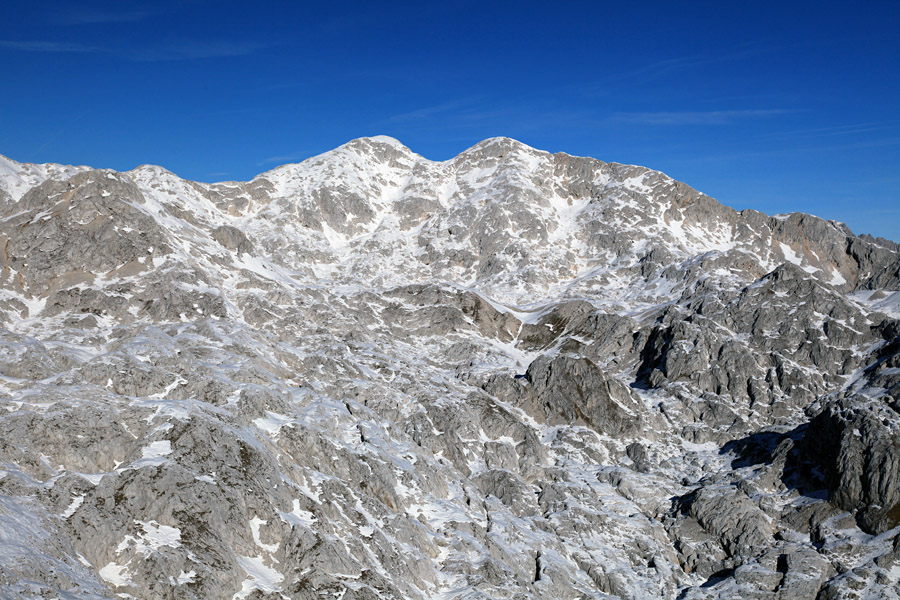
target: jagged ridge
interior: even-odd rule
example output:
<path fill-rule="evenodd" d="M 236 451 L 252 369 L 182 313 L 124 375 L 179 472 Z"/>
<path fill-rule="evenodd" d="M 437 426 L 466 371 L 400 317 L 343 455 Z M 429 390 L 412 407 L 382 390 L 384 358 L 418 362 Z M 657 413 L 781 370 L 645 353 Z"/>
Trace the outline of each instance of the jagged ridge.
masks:
<path fill-rule="evenodd" d="M 0 418 L 0 532 L 24 532 L 0 556 L 4 594 L 22 598 L 39 590 L 66 590 L 77 597 L 221 597 L 271 593 L 299 599 L 331 592 L 351 598 L 498 597 L 840 597 L 863 584 L 870 594 L 886 594 L 897 581 L 897 353 L 900 253 L 892 241 L 854 236 L 844 225 L 801 214 L 776 216 L 732 209 L 651 169 L 538 151 L 508 138 L 488 139 L 447 162 L 428 161 L 389 137 L 357 139 L 321 156 L 263 173 L 249 182 L 195 183 L 150 165 L 125 173 L 48 165 L 21 165 L 0 156 L 1 382 L 8 412 Z"/>

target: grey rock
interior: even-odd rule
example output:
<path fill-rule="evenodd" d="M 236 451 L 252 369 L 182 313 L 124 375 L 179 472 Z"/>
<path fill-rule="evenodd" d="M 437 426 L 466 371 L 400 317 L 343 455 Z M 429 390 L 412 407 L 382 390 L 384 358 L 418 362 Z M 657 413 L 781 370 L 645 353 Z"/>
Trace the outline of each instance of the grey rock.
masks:
<path fill-rule="evenodd" d="M 792 548 L 778 559 L 785 574 L 778 588 L 779 598 L 791 598 L 815 600 L 825 582 L 836 574 L 834 569 L 828 560 L 810 548 Z"/>
<path fill-rule="evenodd" d="M 789 598 L 888 597 L 898 584 L 895 524 L 897 414 L 900 409 L 899 245 L 811 216 L 737 211 L 648 168 L 538 151 L 506 137 L 486 140 L 447 162 L 429 162 L 390 137 L 363 138 L 299 164 L 281 166 L 246 182 L 198 183 L 146 164 L 127 173 L 0 160 L 0 590 L 0 597 L 357 598 Z"/>
<path fill-rule="evenodd" d="M 737 557 L 752 556 L 765 550 L 771 543 L 774 532 L 774 528 L 769 518 L 742 492 L 730 489 L 720 491 L 713 488 L 704 487 L 693 493 L 684 503 L 689 514 L 696 519 L 703 528 L 717 537 L 728 555 Z"/>
<path fill-rule="evenodd" d="M 526 411 L 550 423 L 582 423 L 602 433 L 618 436 L 632 434 L 640 431 L 643 423 L 643 406 L 631 390 L 621 382 L 606 375 L 590 359 L 561 356 L 553 358 L 543 355 L 529 365 L 525 378 L 530 385 L 526 392 Z"/>
<path fill-rule="evenodd" d="M 804 448 L 809 458 L 822 468 L 830 493 L 830 501 L 840 508 L 856 512 L 861 528 L 872 533 L 880 533 L 896 527 L 900 522 L 900 434 L 897 429 L 898 419 L 896 412 L 876 401 L 852 396 L 829 403 L 822 412 L 811 421 L 806 437 Z"/>
<path fill-rule="evenodd" d="M 212 230 L 212 235 L 213 239 L 229 250 L 237 252 L 239 256 L 246 253 L 253 253 L 253 245 L 244 233 L 237 228 L 229 225 L 222 225 Z"/>

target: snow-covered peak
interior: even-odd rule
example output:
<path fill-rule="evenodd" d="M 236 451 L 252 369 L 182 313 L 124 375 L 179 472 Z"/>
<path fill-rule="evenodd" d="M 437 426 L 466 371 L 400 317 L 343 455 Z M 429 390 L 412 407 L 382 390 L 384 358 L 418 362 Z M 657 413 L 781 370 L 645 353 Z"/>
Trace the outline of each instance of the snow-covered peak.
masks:
<path fill-rule="evenodd" d="M 179 177 L 176 174 L 162 166 L 149 164 L 143 164 L 128 172 L 127 172 L 130 176 L 144 180 L 148 180 L 155 177 L 162 177 L 167 179 Z"/>
<path fill-rule="evenodd" d="M 39 185 L 48 179 L 58 179 L 70 177 L 79 172 L 89 170 L 89 167 L 83 166 L 62 165 L 53 163 L 40 164 L 20 163 L 0 154 L 0 188 L 14 200 L 19 200 L 30 189 Z"/>
<path fill-rule="evenodd" d="M 258 176 L 254 181 L 267 181 L 274 187 L 274 197 L 287 199 L 301 211 L 311 209 L 318 213 L 330 211 L 326 206 L 339 205 L 342 216 L 331 219 L 335 223 L 348 224 L 360 217 L 367 222 L 370 217 L 383 209 L 383 205 L 403 186 L 415 165 L 420 162 L 428 162 L 392 138 L 380 136 L 375 138 L 359 138 L 332 150 L 299 163 L 283 165 Z"/>
<path fill-rule="evenodd" d="M 377 135 L 358 138 L 347 143 L 345 146 L 358 146 L 366 144 L 373 146 L 388 146 L 402 151 L 411 152 L 411 150 L 401 142 L 395 138 L 385 135 Z"/>
<path fill-rule="evenodd" d="M 506 137 L 493 137 L 482 141 L 465 150 L 448 162 L 454 164 L 478 163 L 480 167 L 487 162 L 499 161 L 509 164 L 520 163 L 521 168 L 528 170 L 534 170 L 540 163 L 541 159 L 550 159 L 550 153 L 536 149 L 514 139 Z"/>
<path fill-rule="evenodd" d="M 900 382 L 896 348 L 900 252 L 805 214 L 775 219 L 754 211 L 737 211 L 650 169 L 538 151 L 508 138 L 488 139 L 446 162 L 427 161 L 389 137 L 358 139 L 302 163 L 282 166 L 246 183 L 197 184 L 151 164 L 123 173 L 0 161 L 3 190 L 45 183 L 15 204 L 0 192 L 0 395 L 8 409 L 0 415 L 0 455 L 0 538 L 0 591 L 0 598 L 50 597 L 65 589 L 80 597 L 184 598 L 307 597 L 324 594 L 347 598 L 626 598 L 843 597 L 890 597 L 898 582 L 895 510 L 898 481 L 896 395 Z M 846 490 L 867 489 L 865 503 L 827 504 L 816 474 L 835 471 Z M 831 403 L 836 393 L 855 394 L 856 416 Z"/>
<path fill-rule="evenodd" d="M 354 139 L 323 155 L 333 154 L 339 156 L 343 156 L 349 153 L 357 154 L 368 160 L 373 160 L 377 162 L 388 162 L 395 161 L 400 158 L 411 159 L 423 159 L 397 140 L 388 136 L 380 135 L 372 137 L 365 137 Z"/>
<path fill-rule="evenodd" d="M 467 150 L 462 154 L 473 151 L 478 151 L 490 148 L 498 148 L 506 150 L 531 151 L 539 151 L 534 148 L 522 142 L 515 139 L 503 136 L 498 136 L 489 138 L 477 143 Z"/>
<path fill-rule="evenodd" d="M 578 294 L 590 277 L 631 269 L 662 274 L 661 251 L 667 261 L 717 263 L 720 267 L 704 274 L 718 279 L 749 281 L 788 261 L 834 285 L 855 286 L 860 277 L 872 278 L 845 255 L 848 231 L 808 215 L 773 218 L 751 211 L 738 212 L 655 170 L 542 151 L 507 137 L 489 138 L 443 162 L 427 160 L 390 136 L 358 138 L 300 163 L 280 166 L 256 177 L 252 182 L 208 185 L 185 181 L 164 168 L 147 164 L 124 174 L 138 186 L 158 220 L 175 217 L 181 225 L 200 223 L 219 226 L 240 218 L 241 226 L 275 247 L 302 239 L 312 252 L 318 242 L 332 250 L 341 248 L 339 272 L 388 281 L 454 276 L 470 283 L 477 282 L 508 303 L 558 291 L 555 286 L 563 286 Z M 4 187 L 14 199 L 48 177 L 63 179 L 80 168 L 53 165 L 21 165 L 4 158 Z M 294 269 L 309 260 L 306 250 L 282 261 Z M 608 286 L 611 298 L 634 293 L 634 285 Z M 373 249 L 394 257 L 382 264 L 373 259 Z M 315 255 L 332 271 L 335 256 Z M 818 241 L 815 245 L 794 243 L 806 236 Z M 690 278 L 676 286 L 689 286 L 697 282 Z"/>

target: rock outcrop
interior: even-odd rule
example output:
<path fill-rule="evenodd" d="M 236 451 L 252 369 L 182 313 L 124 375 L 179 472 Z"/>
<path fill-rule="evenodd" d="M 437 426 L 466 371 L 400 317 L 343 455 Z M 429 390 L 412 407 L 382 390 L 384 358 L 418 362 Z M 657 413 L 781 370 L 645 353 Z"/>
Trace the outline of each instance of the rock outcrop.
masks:
<path fill-rule="evenodd" d="M 731 208 L 652 169 L 538 151 L 506 138 L 486 140 L 447 162 L 428 161 L 389 137 L 362 138 L 299 164 L 281 166 L 248 182 L 198 183 L 146 164 L 127 173 L 54 165 L 25 165 L 0 157 L 0 535 L 0 597 L 7 598 L 550 598 L 895 598 L 900 572 L 900 246 L 809 215 L 771 215 Z"/>

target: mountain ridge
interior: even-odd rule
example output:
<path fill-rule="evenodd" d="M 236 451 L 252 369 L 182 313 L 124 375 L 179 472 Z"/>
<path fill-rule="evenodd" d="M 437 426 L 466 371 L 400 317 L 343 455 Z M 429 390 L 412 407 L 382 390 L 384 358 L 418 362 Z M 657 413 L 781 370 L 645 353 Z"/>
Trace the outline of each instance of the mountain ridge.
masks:
<path fill-rule="evenodd" d="M 873 597 L 891 598 L 900 576 L 900 247 L 854 235 L 846 226 L 799 213 L 772 217 L 751 210 L 737 211 L 652 169 L 539 151 L 508 138 L 487 139 L 448 161 L 428 161 L 390 137 L 356 139 L 325 154 L 265 172 L 246 182 L 197 183 L 147 164 L 125 173 L 76 167 L 0 164 L 0 397 L 0 537 L 14 542 L 0 548 L 0 595 L 18 598 L 65 592 L 72 597 L 318 597 L 327 592 L 349 598 L 731 598 L 850 598 L 858 588 Z"/>
<path fill-rule="evenodd" d="M 350 149 L 366 144 L 378 143 L 398 149 L 415 158 L 424 162 L 434 164 L 451 163 L 476 150 L 494 145 L 504 145 L 549 155 L 552 153 L 537 149 L 512 138 L 501 136 L 486 139 L 463 151 L 455 157 L 441 161 L 430 160 L 416 153 L 395 138 L 385 135 L 375 135 L 367 137 L 356 138 L 331 150 L 305 159 L 299 162 L 283 164 L 263 172 L 246 181 L 228 180 L 213 182 L 207 182 L 184 180 L 201 185 L 212 186 L 230 184 L 247 184 L 282 170 L 288 170 L 346 149 Z M 78 166 L 55 163 L 39 163 L 19 162 L 0 154 L 0 160 L 4 160 L 5 175 L 9 176 L 9 171 L 39 168 L 73 173 L 85 170 L 93 170 L 92 166 L 82 165 Z M 181 179 L 177 174 L 159 165 L 142 164 L 128 171 L 117 171 L 102 168 L 97 170 L 124 173 L 132 173 L 147 169 L 161 169 L 172 175 Z M 887 243 L 896 246 L 897 242 L 883 238 L 876 238 L 866 233 L 856 234 L 848 229 L 848 233 L 856 237 L 869 238 L 881 244 Z M 555 155 L 572 159 L 579 159 L 604 162 L 592 157 L 572 155 L 558 151 Z M 782 218 L 797 214 L 816 216 L 809 213 L 794 212 L 766 215 L 775 218 Z M 839 228 L 846 227 L 846 223 L 835 220 L 821 219 Z M 611 162 L 606 164 L 626 168 L 630 167 L 645 168 L 640 166 Z M 652 171 L 670 179 L 675 180 L 660 171 Z M 739 213 L 746 210 L 758 212 L 751 208 L 734 210 Z M 12 198 L 18 199 L 24 191 Z"/>

